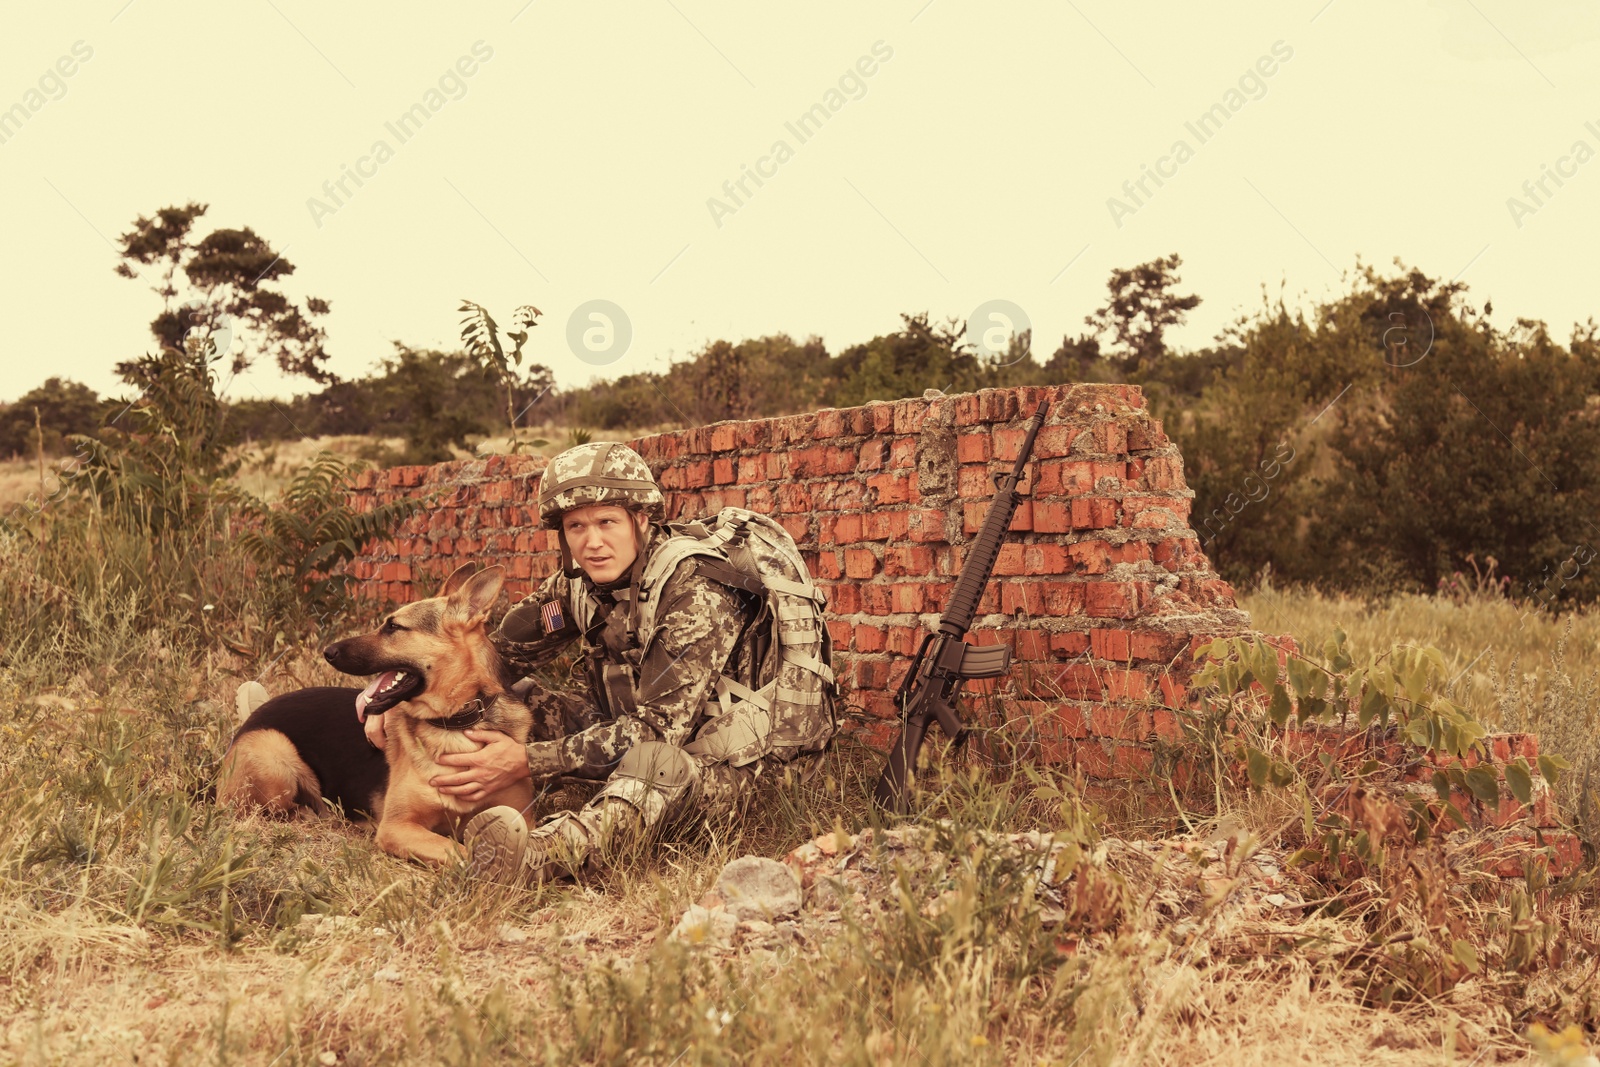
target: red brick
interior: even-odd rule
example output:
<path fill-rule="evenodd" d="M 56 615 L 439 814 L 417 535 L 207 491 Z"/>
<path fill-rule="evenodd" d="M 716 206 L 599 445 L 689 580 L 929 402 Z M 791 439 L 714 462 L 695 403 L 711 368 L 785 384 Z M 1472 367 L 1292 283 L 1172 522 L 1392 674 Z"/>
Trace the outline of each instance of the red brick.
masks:
<path fill-rule="evenodd" d="M 909 576 L 926 576 L 932 574 L 935 562 L 933 549 L 923 546 L 902 546 L 889 546 L 884 555 L 884 571 L 886 575 L 894 577 Z"/>
<path fill-rule="evenodd" d="M 861 594 L 862 586 L 847 583 L 824 587 L 828 600 L 828 613 L 837 616 L 849 616 L 861 613 L 863 598 Z"/>
<path fill-rule="evenodd" d="M 853 627 L 849 622 L 841 620 L 828 620 L 826 625 L 834 650 L 843 652 L 849 649 L 853 634 Z"/>
<path fill-rule="evenodd" d="M 1101 705 L 1092 709 L 1090 727 L 1093 736 L 1132 741 L 1146 740 L 1150 732 L 1149 714 L 1139 709 Z M 1106 698 L 1113 701 L 1121 699 L 1115 695 L 1109 678 L 1102 676 L 1102 682 L 1105 686 Z"/>
<path fill-rule="evenodd" d="M 840 474 L 856 470 L 859 457 L 859 450 L 852 447 L 834 447 L 828 449 L 826 464 L 826 473 L 831 474 Z"/>
<path fill-rule="evenodd" d="M 864 585 L 859 587 L 861 592 L 862 609 L 864 613 L 872 615 L 890 615 L 894 610 L 889 585 Z"/>
<path fill-rule="evenodd" d="M 1008 615 L 1019 612 L 1031 616 L 1040 616 L 1045 615 L 1042 583 L 1032 582 L 1003 582 L 996 583 L 1000 591 L 1001 612 Z"/>
<path fill-rule="evenodd" d="M 1052 544 L 1037 544 L 1024 546 L 1024 569 L 1027 574 L 1045 575 L 1066 573 L 1070 568 L 1067 551 L 1064 546 Z"/>
<path fill-rule="evenodd" d="M 1014 542 L 1001 544 L 992 572 L 993 576 L 1017 576 L 1025 573 L 1024 560 L 1024 546 Z"/>
<path fill-rule="evenodd" d="M 908 399 L 895 402 L 892 404 L 894 421 L 893 426 L 895 434 L 916 434 L 920 432 L 923 423 L 933 406 L 925 400 Z"/>
<path fill-rule="evenodd" d="M 1126 662 L 1131 658 L 1130 647 L 1130 631 L 1121 629 L 1099 628 L 1090 631 L 1091 645 L 1095 657 L 1116 662 Z"/>
<path fill-rule="evenodd" d="M 841 557 L 841 553 L 835 550 L 823 550 L 816 553 L 814 560 L 809 561 L 809 568 L 813 578 L 821 580 L 836 580 L 843 576 L 844 572 Z"/>
<path fill-rule="evenodd" d="M 1035 533 L 1066 533 L 1072 529 L 1071 513 L 1067 504 L 1054 502 L 1034 501 L 1032 512 L 1032 527 Z"/>
<path fill-rule="evenodd" d="M 997 428 L 992 432 L 993 446 L 993 455 L 996 460 L 1013 463 L 1019 457 L 1021 445 L 1025 436 L 1025 430 L 1013 428 Z"/>
<path fill-rule="evenodd" d="M 776 497 L 778 506 L 783 512 L 794 513 L 807 512 L 813 510 L 813 501 L 807 488 L 801 484 L 785 482 L 776 487 Z"/>
<path fill-rule="evenodd" d="M 954 405 L 954 421 L 957 426 L 969 426 L 977 424 L 983 421 L 981 404 L 975 393 L 956 397 Z"/>
<path fill-rule="evenodd" d="M 1127 426 L 1127 436 L 1128 448 L 1132 451 L 1141 451 L 1164 447 L 1168 444 L 1168 440 L 1163 432 L 1161 420 L 1147 419 L 1131 423 Z"/>
<path fill-rule="evenodd" d="M 911 541 L 922 543 L 946 541 L 946 514 L 941 510 L 921 510 L 908 513 L 908 522 L 907 535 Z"/>
<path fill-rule="evenodd" d="M 975 533 L 981 528 L 989 507 L 988 503 L 976 502 L 963 505 L 963 526 L 966 533 Z M 1023 500 L 1018 506 L 1008 526 L 1008 531 L 1029 531 L 1033 529 L 1032 520 L 1032 509 L 1034 504 L 1033 500 Z"/>
<path fill-rule="evenodd" d="M 883 540 L 903 538 L 908 534 L 909 517 L 905 511 L 870 511 L 861 515 L 862 537 L 867 540 Z"/>
<path fill-rule="evenodd" d="M 886 640 L 886 632 L 884 628 L 879 626 L 863 624 L 858 624 L 854 627 L 853 638 L 853 649 L 857 652 L 879 652 L 885 648 Z"/>
<path fill-rule="evenodd" d="M 882 469 L 885 457 L 886 443 L 883 439 L 874 437 L 864 442 L 859 450 L 858 469 L 864 471 Z"/>
<path fill-rule="evenodd" d="M 1127 541 L 1121 545 L 1109 545 L 1110 559 L 1113 564 L 1136 564 L 1151 561 L 1151 550 L 1147 541 Z"/>
<path fill-rule="evenodd" d="M 817 438 L 824 440 L 836 438 L 842 434 L 844 429 L 844 422 L 842 413 L 836 409 L 826 409 L 816 413 L 814 431 Z"/>
<path fill-rule="evenodd" d="M 882 690 L 891 688 L 891 663 L 883 660 L 867 660 L 858 658 L 854 661 L 853 670 L 856 689 L 864 690 Z"/>
<path fill-rule="evenodd" d="M 875 503 L 880 506 L 887 505 L 902 504 L 912 500 L 915 494 L 915 487 L 908 473 L 887 473 L 867 477 L 868 490 L 876 493 Z"/>
<path fill-rule="evenodd" d="M 1093 432 L 1096 449 L 1100 453 L 1109 455 L 1124 454 L 1128 451 L 1126 428 L 1116 422 L 1102 422 L 1094 427 Z"/>
<path fill-rule="evenodd" d="M 1037 584 L 1042 588 L 1044 611 L 1050 615 L 1060 617 L 1083 614 L 1085 609 L 1086 587 L 1084 583 L 1072 582 L 1042 582 Z"/>
<path fill-rule="evenodd" d="M 1136 703 L 1148 700 L 1150 693 L 1150 684 L 1148 676 L 1136 670 L 1113 669 L 1106 671 L 1103 679 L 1108 700 Z"/>
<path fill-rule="evenodd" d="M 1013 655 L 1017 660 L 1034 661 L 1047 661 L 1051 658 L 1050 649 L 1050 634 L 1045 631 L 1034 629 L 1010 630 Z"/>
<path fill-rule="evenodd" d="M 891 443 L 889 459 L 886 466 L 893 468 L 911 467 L 915 466 L 917 442 L 917 438 L 904 438 Z"/>
<path fill-rule="evenodd" d="M 1090 582 L 1085 584 L 1084 609 L 1091 617 L 1133 618 L 1138 612 L 1139 598 L 1136 583 L 1114 582 Z"/>
<path fill-rule="evenodd" d="M 1133 631 L 1130 636 L 1129 642 L 1131 655 L 1137 661 L 1170 662 L 1182 652 L 1187 642 L 1187 635 L 1159 633 L 1143 631 Z"/>
<path fill-rule="evenodd" d="M 1055 669 L 1051 680 L 1064 698 L 1077 700 L 1096 701 L 1102 699 L 1103 693 L 1100 675 L 1092 665 L 1080 663 L 1070 663 Z"/>
<path fill-rule="evenodd" d="M 1081 655 L 1088 651 L 1090 647 L 1089 634 L 1075 631 L 1053 633 L 1050 638 L 1050 646 L 1053 654 L 1059 657 L 1072 657 Z"/>
<path fill-rule="evenodd" d="M 1068 455 L 1072 444 L 1079 431 L 1076 427 L 1065 425 L 1047 425 L 1042 427 L 1036 439 L 1033 454 L 1038 457 L 1045 458 Z"/>
<path fill-rule="evenodd" d="M 858 542 L 862 539 L 861 534 L 861 516 L 856 514 L 845 514 L 837 517 L 832 526 L 832 542 L 840 544 L 849 544 Z"/>
<path fill-rule="evenodd" d="M 962 434 L 957 439 L 957 458 L 959 463 L 987 463 L 992 457 L 991 441 L 989 435 L 977 434 Z"/>
<path fill-rule="evenodd" d="M 968 465 L 958 468 L 957 491 L 959 496 L 976 499 L 987 499 L 994 494 L 994 484 L 990 476 L 989 468 L 984 465 Z"/>
<path fill-rule="evenodd" d="M 802 478 L 821 477 L 828 473 L 829 450 L 819 446 L 791 451 L 787 455 L 789 469 L 793 477 Z"/>
<path fill-rule="evenodd" d="M 766 514 L 772 514 L 779 509 L 776 506 L 773 489 L 770 485 L 759 484 L 750 486 L 747 495 L 748 506 L 751 510 Z"/>
<path fill-rule="evenodd" d="M 810 520 L 804 516 L 785 516 L 777 517 L 778 522 L 800 546 L 810 545 Z"/>
<path fill-rule="evenodd" d="M 1154 770 L 1154 754 L 1145 746 L 1121 745 L 1113 750 L 1111 772 L 1110 777 L 1126 779 L 1148 777 Z"/>
<path fill-rule="evenodd" d="M 734 423 L 725 422 L 712 427 L 710 446 L 712 451 L 723 452 L 733 450 L 738 444 L 738 426 Z"/>
<path fill-rule="evenodd" d="M 1187 692 L 1185 687 L 1180 684 L 1167 673 L 1163 673 L 1158 680 L 1163 705 L 1169 708 L 1178 709 L 1185 707 L 1187 700 Z"/>
<path fill-rule="evenodd" d="M 1076 543 L 1066 546 L 1066 555 L 1074 565 L 1073 572 L 1095 575 L 1106 573 L 1110 568 L 1111 548 L 1105 541 L 1091 540 Z"/>
<path fill-rule="evenodd" d="M 921 643 L 924 631 L 916 627 L 892 625 L 888 627 L 887 644 L 887 651 L 893 654 L 912 656 Z"/>
<path fill-rule="evenodd" d="M 1076 498 L 1071 503 L 1071 526 L 1078 529 L 1111 527 L 1116 525 L 1117 501 L 1104 498 Z"/>
<path fill-rule="evenodd" d="M 878 567 L 878 559 L 870 549 L 862 548 L 858 549 L 853 548 L 844 550 L 846 576 L 852 579 L 867 579 L 872 577 L 876 574 Z"/>
<path fill-rule="evenodd" d="M 924 611 L 925 593 L 924 587 L 917 583 L 896 583 L 890 587 L 892 594 L 892 607 L 895 612 L 906 613 L 919 613 Z"/>
<path fill-rule="evenodd" d="M 699 488 L 708 486 L 712 484 L 712 465 L 710 461 L 695 461 L 684 465 L 684 484 L 690 488 Z"/>

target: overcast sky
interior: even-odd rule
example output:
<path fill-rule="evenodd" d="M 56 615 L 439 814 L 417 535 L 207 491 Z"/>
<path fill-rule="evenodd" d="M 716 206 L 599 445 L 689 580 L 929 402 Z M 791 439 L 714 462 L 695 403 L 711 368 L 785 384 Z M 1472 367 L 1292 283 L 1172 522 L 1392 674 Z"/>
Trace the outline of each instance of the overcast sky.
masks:
<path fill-rule="evenodd" d="M 1561 337 L 1600 309 L 1595 266 L 1600 214 L 1600 5 L 1591 0 L 1229 3 L 989 3 L 925 0 L 777 5 L 686 0 L 623 3 L 508 0 L 456 5 L 99 0 L 10 10 L 0 48 L 0 262 L 0 399 L 12 399 L 56 373 L 113 391 L 112 363 L 147 350 L 157 296 L 113 274 L 115 238 L 140 214 L 194 199 L 211 205 L 202 227 L 251 225 L 297 266 L 288 291 L 325 297 L 333 369 L 358 376 L 398 339 L 416 345 L 455 345 L 459 298 L 475 298 L 503 317 L 525 302 L 545 311 L 527 351 L 566 384 L 665 365 L 713 338 L 818 333 L 833 351 L 896 327 L 900 311 L 966 317 L 987 300 L 1007 299 L 1028 315 L 1041 359 L 1100 302 L 1108 270 L 1177 251 L 1187 288 L 1205 299 L 1177 340 L 1198 346 L 1281 282 L 1298 301 L 1335 293 L 1359 260 L 1387 267 L 1394 257 L 1493 299 L 1497 320 L 1544 318 Z M 581 360 L 568 342 L 569 321 L 597 299 L 614 303 L 632 327 L 625 353 L 592 332 Z M 279 395 L 306 388 L 263 366 L 228 386 L 232 396 Z"/>

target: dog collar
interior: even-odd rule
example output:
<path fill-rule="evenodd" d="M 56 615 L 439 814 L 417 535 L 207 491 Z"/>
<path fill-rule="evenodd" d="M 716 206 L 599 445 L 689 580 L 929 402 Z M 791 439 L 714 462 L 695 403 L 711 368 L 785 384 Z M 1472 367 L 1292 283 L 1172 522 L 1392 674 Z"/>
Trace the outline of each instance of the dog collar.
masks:
<path fill-rule="evenodd" d="M 448 717 L 441 719 L 429 720 L 431 725 L 448 731 L 463 731 L 479 724 L 486 717 L 486 706 L 483 697 L 477 697 L 462 706 L 457 712 Z"/>

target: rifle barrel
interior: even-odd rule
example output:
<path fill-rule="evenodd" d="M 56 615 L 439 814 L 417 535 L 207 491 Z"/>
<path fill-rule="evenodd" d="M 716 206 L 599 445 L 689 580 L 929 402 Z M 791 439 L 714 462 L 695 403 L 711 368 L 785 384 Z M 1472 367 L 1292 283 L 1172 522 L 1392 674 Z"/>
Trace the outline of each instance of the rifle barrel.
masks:
<path fill-rule="evenodd" d="M 919 752 L 931 720 L 936 718 L 955 741 L 964 734 L 954 710 L 963 677 L 959 669 L 959 657 L 949 655 L 959 651 L 989 580 L 1018 501 L 1018 488 L 1048 408 L 1048 401 L 1042 401 L 1026 425 L 1025 436 L 1012 472 L 999 479 L 983 525 L 966 556 L 960 575 L 941 616 L 937 634 L 925 638 L 898 694 L 904 721 L 873 795 L 877 805 L 893 813 L 904 814 L 909 808 L 909 790 Z"/>
<path fill-rule="evenodd" d="M 1023 476 L 1035 440 L 1047 412 L 1048 401 L 1042 401 L 1026 425 L 1025 437 L 1012 472 L 999 480 L 983 525 L 969 550 L 960 575 L 947 603 L 939 624 L 940 631 L 958 637 L 966 633 L 975 615 L 977 605 L 986 588 L 1001 546 L 1005 538 L 1019 499 L 1017 488 Z"/>

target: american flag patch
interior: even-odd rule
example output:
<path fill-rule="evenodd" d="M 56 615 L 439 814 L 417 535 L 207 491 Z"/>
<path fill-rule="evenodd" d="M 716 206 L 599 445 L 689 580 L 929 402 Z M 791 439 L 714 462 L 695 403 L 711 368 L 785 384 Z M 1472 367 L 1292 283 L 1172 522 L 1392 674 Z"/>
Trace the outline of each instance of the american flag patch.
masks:
<path fill-rule="evenodd" d="M 564 626 L 564 617 L 559 599 L 546 602 L 542 606 L 542 617 L 546 634 L 552 634 L 561 630 Z"/>

